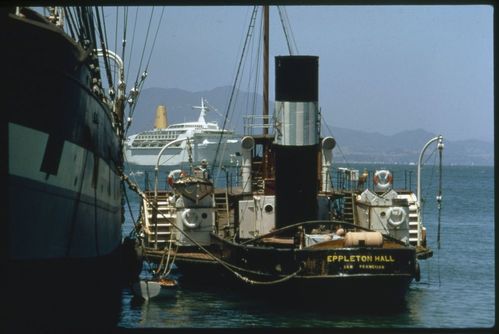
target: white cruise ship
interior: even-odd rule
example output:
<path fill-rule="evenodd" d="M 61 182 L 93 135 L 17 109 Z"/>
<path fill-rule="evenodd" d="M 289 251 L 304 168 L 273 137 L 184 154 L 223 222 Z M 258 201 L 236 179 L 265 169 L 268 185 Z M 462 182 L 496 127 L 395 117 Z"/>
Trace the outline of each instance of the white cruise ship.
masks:
<path fill-rule="evenodd" d="M 128 137 L 125 146 L 125 156 L 130 169 L 135 171 L 153 170 L 158 162 L 158 166 L 178 167 L 189 163 L 189 149 L 191 150 L 192 164 L 197 166 L 205 158 L 211 166 L 214 162 L 214 158 L 217 153 L 216 164 L 233 165 L 240 154 L 240 137 L 230 130 L 221 129 L 216 122 L 207 122 L 205 118 L 207 111 L 212 110 L 205 99 L 201 99 L 201 106 L 192 107 L 201 110 L 197 122 L 189 122 L 167 125 L 166 110 L 164 106 L 159 106 L 156 111 L 155 128 Z M 163 152 L 160 157 L 158 155 L 163 148 Z"/>

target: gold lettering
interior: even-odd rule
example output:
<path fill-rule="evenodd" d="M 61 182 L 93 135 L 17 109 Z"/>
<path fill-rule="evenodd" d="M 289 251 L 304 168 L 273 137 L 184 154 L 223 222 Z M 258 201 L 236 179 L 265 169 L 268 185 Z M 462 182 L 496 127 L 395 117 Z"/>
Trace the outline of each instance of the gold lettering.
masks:
<path fill-rule="evenodd" d="M 348 262 L 346 263 L 355 262 L 396 262 L 395 258 L 391 255 L 374 255 L 376 256 L 368 255 L 338 255 L 328 255 L 326 258 L 327 262 Z"/>
<path fill-rule="evenodd" d="M 377 262 L 395 262 L 395 259 L 390 255 L 378 255 L 374 257 L 374 261 Z"/>
<path fill-rule="evenodd" d="M 338 255 L 328 255 L 327 258 L 327 262 L 334 262 L 339 261 L 338 257 L 339 259 Z"/>

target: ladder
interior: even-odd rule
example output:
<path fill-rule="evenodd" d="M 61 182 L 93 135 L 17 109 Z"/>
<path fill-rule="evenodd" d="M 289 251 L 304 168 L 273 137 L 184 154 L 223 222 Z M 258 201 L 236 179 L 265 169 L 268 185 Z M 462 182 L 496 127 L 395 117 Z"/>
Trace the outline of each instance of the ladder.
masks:
<path fill-rule="evenodd" d="M 176 211 L 175 206 L 169 203 L 168 199 L 169 193 L 165 191 L 158 192 L 157 197 L 157 211 L 154 207 L 154 191 L 145 191 L 146 198 L 143 199 L 142 207 L 143 227 L 145 235 L 145 246 L 149 248 L 155 248 L 162 249 L 171 246 L 170 243 L 175 243 L 175 233 L 173 226 L 176 220 Z M 156 224 L 154 217 L 155 212 L 156 214 Z"/>
<path fill-rule="evenodd" d="M 407 199 L 409 206 L 409 243 L 414 246 L 417 245 L 418 237 L 418 226 L 420 222 L 416 203 L 417 201 L 416 195 L 413 192 L 408 194 L 399 194 L 397 198 Z M 425 230 L 424 226 L 420 230 Z"/>
<path fill-rule="evenodd" d="M 354 193 L 350 192 L 346 192 L 344 197 L 343 212 L 343 220 L 349 223 L 354 223 L 353 200 Z"/>
<path fill-rule="evenodd" d="M 216 220 L 216 230 L 220 232 L 225 227 L 231 225 L 231 221 L 233 221 L 233 211 L 228 206 L 227 200 L 225 192 L 215 192 L 215 198 Z"/>

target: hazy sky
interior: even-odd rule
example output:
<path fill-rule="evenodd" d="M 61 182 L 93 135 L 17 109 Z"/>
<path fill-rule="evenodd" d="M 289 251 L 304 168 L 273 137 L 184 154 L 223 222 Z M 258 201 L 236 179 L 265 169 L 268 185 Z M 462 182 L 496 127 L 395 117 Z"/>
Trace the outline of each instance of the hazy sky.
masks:
<path fill-rule="evenodd" d="M 420 128 L 443 135 L 450 140 L 473 139 L 493 141 L 493 8 L 489 6 L 468 6 L 286 6 L 287 12 L 299 54 L 319 55 L 319 73 L 320 83 L 319 102 L 327 123 L 332 126 L 389 134 Z M 222 7 L 166 7 L 149 67 L 149 75 L 144 87 L 179 88 L 194 92 L 208 90 L 221 86 L 232 85 L 252 10 L 252 6 L 226 6 Z M 274 95 L 274 56 L 289 54 L 276 7 L 270 7 L 270 100 Z M 140 7 L 136 36 L 144 36 L 151 11 L 150 7 Z M 135 12 L 135 7 L 129 7 L 127 42 L 130 46 Z M 161 8 L 156 7 L 153 18 L 158 21 Z M 114 14 L 110 14 L 105 21 L 112 27 Z M 141 52 L 137 41 L 132 52 Z M 154 36 L 153 26 L 150 31 L 149 44 Z"/>

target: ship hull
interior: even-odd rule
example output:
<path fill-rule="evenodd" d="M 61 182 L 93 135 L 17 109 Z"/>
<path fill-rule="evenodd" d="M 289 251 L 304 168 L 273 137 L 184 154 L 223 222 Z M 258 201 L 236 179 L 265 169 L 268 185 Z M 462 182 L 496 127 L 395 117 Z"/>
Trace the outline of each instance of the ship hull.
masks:
<path fill-rule="evenodd" d="M 343 310 L 385 306 L 389 308 L 396 307 L 404 304 L 409 286 L 413 278 L 409 275 L 372 274 L 360 275 L 326 275 L 311 277 L 298 276 L 279 284 L 257 285 L 245 283 L 221 266 L 212 262 L 201 263 L 176 259 L 176 264 L 181 274 L 179 281 L 184 286 L 206 289 L 206 287 L 221 288 L 228 288 L 247 293 L 250 297 L 263 298 L 268 302 L 283 302 L 302 303 L 322 305 L 327 304 L 330 309 Z"/>
<path fill-rule="evenodd" d="M 406 247 L 394 249 L 372 248 L 345 248 L 303 249 L 249 246 L 238 244 L 213 236 L 215 242 L 210 251 L 225 262 L 226 266 L 207 255 L 201 256 L 179 250 L 176 256 L 176 265 L 182 275 L 181 281 L 193 284 L 212 284 L 229 285 L 268 297 L 289 298 L 306 302 L 336 301 L 343 306 L 376 303 L 395 305 L 403 303 L 409 286 L 416 273 L 415 249 Z M 198 278 L 203 277 L 202 283 Z"/>
<path fill-rule="evenodd" d="M 122 218 L 121 187 L 119 169 L 122 164 L 120 141 L 114 128 L 110 110 L 91 89 L 91 73 L 87 60 L 88 55 L 61 31 L 29 11 L 24 19 L 2 11 L 2 18 L 5 23 L 2 33 L 15 36 L 4 54 L 7 63 L 4 80 L 9 83 L 7 96 L 2 99 L 5 120 L 7 175 L 7 214 L 8 240 L 7 255 L 9 267 L 8 283 L 9 293 L 8 303 L 11 307 L 11 325 L 41 327 L 64 325 L 70 326 L 93 325 L 85 316 L 94 313 L 84 308 L 100 298 L 106 306 L 107 300 L 118 301 L 121 284 L 116 284 L 120 256 Z M 26 317 L 26 306 L 39 313 L 32 322 L 15 321 Z M 82 313 L 66 318 L 60 316 L 73 307 Z"/>

